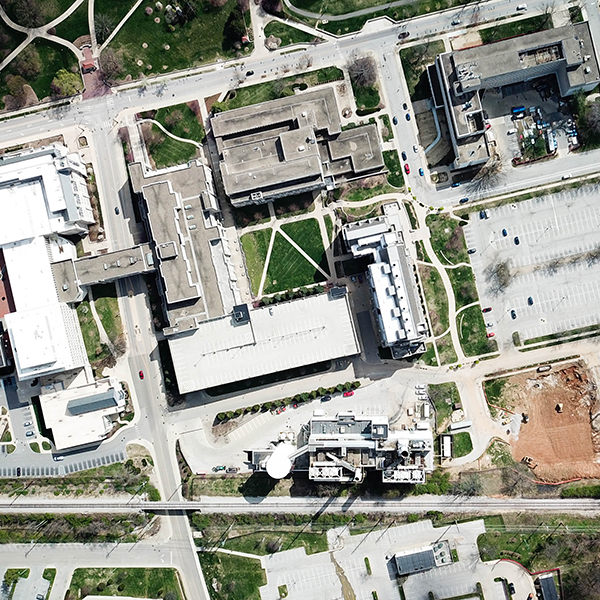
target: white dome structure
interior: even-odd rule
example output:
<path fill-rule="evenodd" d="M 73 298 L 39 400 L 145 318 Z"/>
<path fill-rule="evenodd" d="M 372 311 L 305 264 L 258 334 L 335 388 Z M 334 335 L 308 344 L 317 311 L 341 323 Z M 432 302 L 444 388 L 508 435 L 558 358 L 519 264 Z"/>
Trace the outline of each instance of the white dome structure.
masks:
<path fill-rule="evenodd" d="M 289 456 L 294 452 L 294 447 L 290 444 L 284 442 L 277 445 L 273 453 L 266 462 L 266 470 L 269 476 L 274 479 L 281 479 L 287 476 L 290 472 L 292 468 L 292 463 Z"/>

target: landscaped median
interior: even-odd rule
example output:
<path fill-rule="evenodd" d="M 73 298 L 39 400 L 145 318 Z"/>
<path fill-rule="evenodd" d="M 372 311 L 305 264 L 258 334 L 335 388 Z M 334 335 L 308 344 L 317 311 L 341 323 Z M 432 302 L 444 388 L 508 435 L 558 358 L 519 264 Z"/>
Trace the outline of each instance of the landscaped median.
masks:
<path fill-rule="evenodd" d="M 495 339 L 487 337 L 488 331 L 479 304 L 477 304 L 462 311 L 456 316 L 458 334 L 463 351 L 466 356 L 475 356 L 497 352 L 498 345 Z"/>

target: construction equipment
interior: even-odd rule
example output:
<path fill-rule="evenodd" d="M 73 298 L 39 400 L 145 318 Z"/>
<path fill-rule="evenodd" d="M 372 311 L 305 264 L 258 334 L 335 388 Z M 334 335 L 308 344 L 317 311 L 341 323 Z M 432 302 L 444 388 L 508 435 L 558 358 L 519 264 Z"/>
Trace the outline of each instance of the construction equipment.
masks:
<path fill-rule="evenodd" d="M 562 413 L 563 411 L 563 403 L 557 403 L 555 409 L 557 413 Z"/>
<path fill-rule="evenodd" d="M 532 457 L 526 456 L 524 457 L 523 457 L 521 462 L 522 462 L 528 467 L 533 470 L 534 469 L 539 465 L 533 461 Z"/>
<path fill-rule="evenodd" d="M 522 415 L 522 423 L 525 424 L 529 422 L 529 417 L 528 413 L 523 412 Z"/>

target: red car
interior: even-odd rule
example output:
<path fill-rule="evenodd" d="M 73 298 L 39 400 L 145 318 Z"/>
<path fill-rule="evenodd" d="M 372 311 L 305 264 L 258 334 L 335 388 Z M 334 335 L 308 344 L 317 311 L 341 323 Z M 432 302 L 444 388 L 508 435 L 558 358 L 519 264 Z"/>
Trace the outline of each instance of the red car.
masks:
<path fill-rule="evenodd" d="M 144 375 L 143 371 L 140 370 L 139 373 L 139 377 L 142 381 L 144 379 Z"/>
<path fill-rule="evenodd" d="M 487 308 L 483 308 L 482 311 L 483 313 L 487 313 L 491 311 L 493 309 L 490 307 L 485 307 Z"/>
<path fill-rule="evenodd" d="M 491 338 L 494 337 L 495 333 L 494 332 L 490 332 L 488 333 L 487 334 L 487 338 Z"/>
<path fill-rule="evenodd" d="M 410 169 L 409 165 L 405 163 L 404 165 L 404 169 L 406 174 L 410 174 Z"/>
<path fill-rule="evenodd" d="M 350 397 L 354 395 L 354 391 L 350 390 L 352 391 L 347 391 L 343 393 L 343 397 Z"/>

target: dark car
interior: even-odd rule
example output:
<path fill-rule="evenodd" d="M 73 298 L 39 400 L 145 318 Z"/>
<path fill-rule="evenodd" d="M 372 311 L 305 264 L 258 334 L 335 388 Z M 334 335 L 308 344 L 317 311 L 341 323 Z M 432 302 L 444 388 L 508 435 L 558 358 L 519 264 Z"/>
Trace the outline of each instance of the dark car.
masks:
<path fill-rule="evenodd" d="M 480 210 L 479 215 L 481 220 L 482 220 L 486 218 L 485 211 L 486 210 Z"/>
<path fill-rule="evenodd" d="M 212 468 L 213 473 L 214 472 L 226 471 L 226 466 L 224 465 L 219 465 Z"/>
<path fill-rule="evenodd" d="M 420 176 L 424 176 L 424 172 L 423 168 L 419 168 L 419 174 Z"/>
<path fill-rule="evenodd" d="M 507 231 L 506 229 L 502 229 L 502 234 L 505 238 L 507 235 Z"/>
<path fill-rule="evenodd" d="M 248 77 L 254 75 L 254 71 L 252 70 L 250 70 L 246 72 L 246 77 Z"/>
<path fill-rule="evenodd" d="M 512 310 L 511 310 L 510 314 L 512 319 L 515 320 L 517 317 L 516 311 L 514 309 Z"/>
<path fill-rule="evenodd" d="M 514 584 L 511 582 L 508 583 L 508 588 L 509 594 L 513 595 L 516 593 Z"/>
<path fill-rule="evenodd" d="M 19 467 L 17 467 L 16 471 L 16 475 L 19 476 L 21 476 L 21 468 Z"/>
<path fill-rule="evenodd" d="M 331 395 L 326 395 L 321 398 L 321 402 L 326 402 L 331 400 L 332 399 Z"/>
<path fill-rule="evenodd" d="M 406 174 L 410 174 L 410 168 L 408 164 L 406 162 L 404 165 L 404 169 Z"/>
<path fill-rule="evenodd" d="M 485 313 L 491 312 L 492 308 L 491 307 L 487 307 L 482 309 L 482 312 Z"/>
<path fill-rule="evenodd" d="M 120 214 L 120 210 L 119 207 L 115 207 L 115 209 L 114 210 L 116 215 L 119 215 Z"/>
<path fill-rule="evenodd" d="M 405 151 L 402 151 L 401 156 L 402 156 L 402 160 L 406 161 L 407 160 L 407 156 Z"/>
<path fill-rule="evenodd" d="M 405 117 L 407 121 L 410 121 L 411 119 L 410 114 L 408 113 L 406 113 Z"/>
<path fill-rule="evenodd" d="M 394 116 L 392 120 L 393 124 L 396 125 L 398 124 L 398 120 L 396 116 Z"/>
<path fill-rule="evenodd" d="M 139 373 L 139 377 L 142 381 L 144 379 L 144 375 L 143 371 L 140 370 Z"/>
<path fill-rule="evenodd" d="M 408 108 L 407 103 L 403 103 L 402 108 L 405 110 L 409 109 Z"/>
<path fill-rule="evenodd" d="M 472 254 L 476 253 L 476 249 L 472 248 L 470 249 L 468 249 L 467 252 L 468 254 Z"/>
<path fill-rule="evenodd" d="M 458 187 L 460 186 L 460 182 L 455 182 L 453 183 L 452 183 L 451 187 L 454 188 Z"/>
<path fill-rule="evenodd" d="M 235 473 L 239 472 L 239 468 L 237 467 L 229 467 L 226 469 L 226 473 Z"/>
<path fill-rule="evenodd" d="M 529 296 L 527 301 L 529 306 L 532 306 L 534 302 L 533 303 L 533 298 Z"/>
<path fill-rule="evenodd" d="M 405 39 L 409 37 L 410 35 L 410 33 L 405 31 L 400 33 L 399 32 L 398 39 Z"/>
<path fill-rule="evenodd" d="M 514 239 L 514 241 L 515 245 L 519 245 L 520 243 L 519 237 L 517 235 Z"/>
<path fill-rule="evenodd" d="M 460 199 L 459 203 L 462 204 L 467 203 L 469 200 L 469 198 L 467 197 Z"/>

